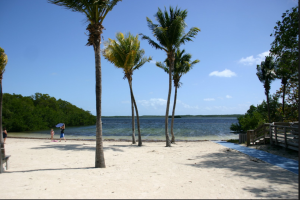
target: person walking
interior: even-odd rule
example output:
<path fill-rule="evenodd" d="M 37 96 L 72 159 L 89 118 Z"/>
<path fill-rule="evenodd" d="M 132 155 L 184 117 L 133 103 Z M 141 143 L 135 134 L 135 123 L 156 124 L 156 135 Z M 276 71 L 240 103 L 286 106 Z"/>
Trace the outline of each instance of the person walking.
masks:
<path fill-rule="evenodd" d="M 60 127 L 61 131 L 60 139 L 60 143 L 62 138 L 65 140 L 66 143 L 65 135 L 64 137 L 65 124 L 62 124 L 64 125 Z"/>
<path fill-rule="evenodd" d="M 4 144 L 6 144 L 7 132 L 5 126 L 3 129 L 3 134 Z"/>
<path fill-rule="evenodd" d="M 53 139 L 55 138 L 53 138 L 55 133 L 53 129 L 52 128 L 50 132 L 51 136 L 51 142 L 57 142 Z"/>

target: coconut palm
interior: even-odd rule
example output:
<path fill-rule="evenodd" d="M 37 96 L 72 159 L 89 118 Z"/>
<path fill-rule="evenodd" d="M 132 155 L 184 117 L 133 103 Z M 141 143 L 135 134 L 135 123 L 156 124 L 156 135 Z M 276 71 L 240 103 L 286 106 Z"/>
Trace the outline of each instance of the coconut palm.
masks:
<path fill-rule="evenodd" d="M 105 163 L 103 149 L 102 134 L 101 111 L 101 98 L 102 94 L 101 75 L 101 64 L 100 53 L 101 35 L 104 28 L 102 24 L 106 16 L 120 0 L 48 0 L 49 2 L 57 5 L 62 6 L 75 12 L 79 12 L 85 14 L 89 23 L 86 29 L 89 32 L 88 37 L 88 43 L 85 45 L 93 46 L 94 50 L 95 57 L 96 89 L 96 113 L 97 117 L 96 126 L 96 141 L 95 164 L 95 168 L 105 168 Z"/>
<path fill-rule="evenodd" d="M 138 69 L 147 62 L 153 59 L 151 57 L 147 58 L 142 56 L 146 53 L 143 49 L 140 49 L 140 42 L 138 39 L 138 35 L 134 36 L 129 32 L 125 37 L 123 33 L 120 32 L 116 34 L 116 40 L 109 39 L 105 44 L 105 48 L 103 52 L 103 56 L 117 67 L 123 69 L 124 73 L 124 78 L 127 78 L 129 84 L 130 90 L 130 96 L 135 108 L 137 118 L 138 134 L 139 139 L 138 140 L 138 146 L 142 146 L 142 142 L 140 130 L 139 116 L 137 107 L 132 88 L 132 79 L 133 71 Z M 132 116 L 134 122 L 134 113 Z M 132 140 L 134 140 L 134 131 Z M 133 107 L 132 112 L 133 114 Z"/>
<path fill-rule="evenodd" d="M 180 78 L 185 74 L 189 72 L 196 63 L 201 62 L 198 59 L 191 62 L 190 60 L 191 60 L 192 55 L 190 54 L 184 54 L 185 50 L 180 51 L 180 49 L 177 49 L 175 55 L 174 68 L 172 72 L 173 81 L 175 89 L 174 101 L 172 114 L 171 129 L 171 134 L 172 136 L 171 143 L 175 143 L 175 138 L 173 130 L 174 120 L 175 110 L 176 106 L 177 94 L 177 89 L 183 84 L 180 82 Z M 162 68 L 165 72 L 169 73 L 169 61 L 167 58 L 164 63 L 158 62 L 156 62 L 156 66 Z"/>
<path fill-rule="evenodd" d="M 270 118 L 269 99 L 269 92 L 271 87 L 270 85 L 273 80 L 275 80 L 276 75 L 274 71 L 275 69 L 275 65 L 274 58 L 270 56 L 266 56 L 265 61 L 263 61 L 262 60 L 261 65 L 257 65 L 257 71 L 256 75 L 257 75 L 259 80 L 264 84 L 266 99 L 267 97 L 268 115 L 268 120 L 270 124 L 271 122 Z"/>
<path fill-rule="evenodd" d="M 158 8 L 158 11 L 155 15 L 156 20 L 157 18 L 158 24 L 155 24 L 147 17 L 148 26 L 152 32 L 158 43 L 153 40 L 149 37 L 141 33 L 143 39 L 147 40 L 150 45 L 155 48 L 165 51 L 170 64 L 169 67 L 169 88 L 167 102 L 165 120 L 165 124 L 166 146 L 171 147 L 171 143 L 169 139 L 168 130 L 168 118 L 170 101 L 171 89 L 171 72 L 174 67 L 175 55 L 175 51 L 181 44 L 185 44 L 186 41 L 191 41 L 200 30 L 200 29 L 196 27 L 192 27 L 187 33 L 183 32 L 187 25 L 184 21 L 187 16 L 187 10 L 181 10 L 176 7 L 175 11 L 170 5 L 169 14 L 166 8 L 164 12 Z"/>
<path fill-rule="evenodd" d="M 5 70 L 5 68 L 7 64 L 8 58 L 7 60 L 7 55 L 6 55 L 4 50 L 0 47 L 0 132 L 1 130 L 0 139 L 0 143 L 3 143 L 2 125 L 2 99 L 3 101 L 2 92 L 2 84 L 3 74 Z M 2 173 L 2 155 L 0 151 L 0 173 Z"/>

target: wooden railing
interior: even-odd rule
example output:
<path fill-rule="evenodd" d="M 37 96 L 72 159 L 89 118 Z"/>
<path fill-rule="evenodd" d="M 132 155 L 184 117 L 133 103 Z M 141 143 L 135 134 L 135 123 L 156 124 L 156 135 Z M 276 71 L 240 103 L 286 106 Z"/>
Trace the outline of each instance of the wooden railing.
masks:
<path fill-rule="evenodd" d="M 298 127 L 299 123 L 297 122 L 273 122 L 272 124 L 268 123 L 266 123 L 258 127 L 257 129 L 253 130 L 248 130 L 247 133 L 247 146 L 254 145 L 258 144 L 263 142 L 265 144 L 269 139 L 271 145 L 277 145 L 282 146 L 286 148 L 295 150 L 299 151 L 299 129 Z"/>
<path fill-rule="evenodd" d="M 298 127 L 299 123 L 289 123 L 288 125 L 284 124 L 271 124 L 270 127 L 270 144 L 274 145 L 278 145 L 284 147 L 288 149 L 292 149 L 298 151 L 299 151 L 299 129 Z"/>
<path fill-rule="evenodd" d="M 248 130 L 247 133 L 247 146 L 254 145 L 260 142 L 261 141 L 266 142 L 266 140 L 270 138 L 269 129 L 270 123 L 266 123 L 256 128 L 258 129 L 252 130 Z"/>

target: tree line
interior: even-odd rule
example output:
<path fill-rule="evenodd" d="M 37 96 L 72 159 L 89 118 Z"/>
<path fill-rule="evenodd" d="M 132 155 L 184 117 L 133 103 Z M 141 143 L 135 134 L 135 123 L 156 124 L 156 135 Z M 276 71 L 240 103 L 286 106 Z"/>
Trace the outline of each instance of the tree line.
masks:
<path fill-rule="evenodd" d="M 260 65 L 257 65 L 257 71 L 256 75 L 262 84 L 265 90 L 266 100 L 259 105 L 256 106 L 252 105 L 244 116 L 238 117 L 238 123 L 232 124 L 230 129 L 233 131 L 242 131 L 244 132 L 251 129 L 254 129 L 260 125 L 269 122 L 280 122 L 278 121 L 287 122 L 298 121 L 299 95 L 299 73 L 298 69 L 299 63 L 299 16 L 298 5 L 282 14 L 282 21 L 277 21 L 273 33 L 269 36 L 274 36 L 275 38 L 271 45 L 270 53 Z M 277 90 L 275 94 L 270 95 L 269 92 L 271 87 L 271 83 L 276 79 L 281 80 L 281 87 Z M 278 102 L 281 97 L 282 102 Z"/>
<path fill-rule="evenodd" d="M 64 123 L 70 126 L 76 126 L 93 125 L 97 122 L 95 116 L 90 113 L 90 111 L 86 111 L 66 101 L 52 97 L 47 94 L 36 93 L 31 96 L 24 96 L 17 94 L 13 94 L 3 93 L 3 104 L 2 115 L 3 127 L 5 127 L 10 131 L 14 132 L 47 129 L 55 127 L 56 124 L 60 123 Z"/>

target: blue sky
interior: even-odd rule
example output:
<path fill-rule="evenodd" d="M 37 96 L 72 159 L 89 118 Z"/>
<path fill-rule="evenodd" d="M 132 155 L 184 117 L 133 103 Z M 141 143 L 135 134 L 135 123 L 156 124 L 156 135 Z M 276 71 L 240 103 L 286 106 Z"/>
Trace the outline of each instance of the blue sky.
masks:
<path fill-rule="evenodd" d="M 109 38 L 114 39 L 117 32 L 137 34 L 142 33 L 154 39 L 147 25 L 146 16 L 156 23 L 154 16 L 158 9 L 171 6 L 187 9 L 188 15 L 186 19 L 187 27 L 186 32 L 192 27 L 197 27 L 201 29 L 194 41 L 180 47 L 192 55 L 192 60 L 199 59 L 200 63 L 196 64 L 192 70 L 181 78 L 182 86 L 178 91 L 176 111 L 176 115 L 244 114 L 252 104 L 256 105 L 262 102 L 265 98 L 263 85 L 259 81 L 256 75 L 256 65 L 260 63 L 268 53 L 274 37 L 270 37 L 278 20 L 281 20 L 282 13 L 298 5 L 296 0 L 291 0 L 158 0 L 123 0 L 108 14 L 103 24 L 105 28 L 103 35 L 105 41 Z M 49 3 L 45 0 L 0 0 L 0 45 L 5 51 L 8 56 L 8 62 L 3 78 L 3 93 L 18 94 L 29 96 L 37 92 L 49 95 L 69 102 L 94 114 L 96 105 L 95 98 L 95 69 L 94 52 L 92 46 L 85 46 L 88 38 L 85 34 L 87 23 L 84 15 L 63 8 Z M 155 66 L 154 61 L 164 61 L 166 57 L 165 52 L 152 48 L 145 40 L 141 40 L 141 46 L 145 51 L 145 55 L 153 58 L 152 63 L 147 63 L 133 74 L 133 89 L 140 115 L 165 115 L 168 88 L 168 74 Z M 102 116 L 131 115 L 129 86 L 127 80 L 123 79 L 123 71 L 115 67 L 101 56 L 102 70 Z M 276 80 L 271 85 L 270 94 L 275 93 L 280 86 L 280 80 Z M 174 91 L 173 87 L 171 101 L 173 103 Z"/>

